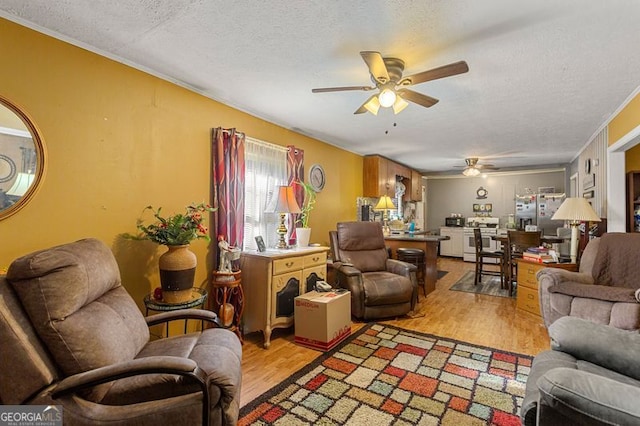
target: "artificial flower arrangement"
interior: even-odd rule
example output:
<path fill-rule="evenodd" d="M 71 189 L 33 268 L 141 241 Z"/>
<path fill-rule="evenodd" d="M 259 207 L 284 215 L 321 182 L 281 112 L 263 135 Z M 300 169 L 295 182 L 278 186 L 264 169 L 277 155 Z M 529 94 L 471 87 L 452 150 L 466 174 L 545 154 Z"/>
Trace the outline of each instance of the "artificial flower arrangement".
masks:
<path fill-rule="evenodd" d="M 317 193 L 311 186 L 310 184 L 299 180 L 297 180 L 292 184 L 301 186 L 304 190 L 304 199 L 301 207 L 301 212 L 298 216 L 296 223 L 300 225 L 300 227 L 304 228 L 308 228 L 309 216 L 314 207 L 316 200 Z"/>
<path fill-rule="evenodd" d="M 161 208 L 155 209 L 151 206 L 148 206 L 142 211 L 151 210 L 158 222 L 145 226 L 140 219 L 136 227 L 143 233 L 143 238 L 147 239 L 159 244 L 171 246 L 181 245 L 185 245 L 196 239 L 204 239 L 209 242 L 208 229 L 204 224 L 204 214 L 215 211 L 216 209 L 205 203 L 187 205 L 185 214 L 177 214 L 165 217 L 161 216 Z"/>

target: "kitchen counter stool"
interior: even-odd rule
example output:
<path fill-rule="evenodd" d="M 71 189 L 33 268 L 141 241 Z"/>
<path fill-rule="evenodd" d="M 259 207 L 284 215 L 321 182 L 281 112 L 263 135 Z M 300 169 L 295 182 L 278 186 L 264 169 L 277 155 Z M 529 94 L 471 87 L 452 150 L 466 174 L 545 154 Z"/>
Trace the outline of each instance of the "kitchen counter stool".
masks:
<path fill-rule="evenodd" d="M 418 285 L 422 287 L 426 298 L 427 292 L 425 285 L 425 268 L 426 264 L 425 259 L 425 254 L 424 250 L 415 248 L 403 248 L 401 247 L 396 250 L 397 259 L 405 262 L 413 264 L 417 267 L 416 276 L 417 281 Z"/>

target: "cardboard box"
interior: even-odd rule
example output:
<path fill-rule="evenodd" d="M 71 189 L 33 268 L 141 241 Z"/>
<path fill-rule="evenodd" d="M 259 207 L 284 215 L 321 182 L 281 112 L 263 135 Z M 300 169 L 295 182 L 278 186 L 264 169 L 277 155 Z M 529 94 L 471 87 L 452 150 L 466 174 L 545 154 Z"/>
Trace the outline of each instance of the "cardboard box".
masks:
<path fill-rule="evenodd" d="M 332 348 L 351 334 L 350 292 L 337 293 L 333 292 L 321 292 L 311 291 L 295 298 L 294 310 L 295 322 L 295 342 L 311 348 L 326 351 Z"/>

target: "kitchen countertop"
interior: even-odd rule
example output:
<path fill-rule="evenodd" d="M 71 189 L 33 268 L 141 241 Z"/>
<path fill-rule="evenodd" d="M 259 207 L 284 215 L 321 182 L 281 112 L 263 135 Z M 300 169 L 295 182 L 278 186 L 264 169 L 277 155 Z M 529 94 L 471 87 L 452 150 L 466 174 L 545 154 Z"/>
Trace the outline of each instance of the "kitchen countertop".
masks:
<path fill-rule="evenodd" d="M 416 235 L 406 234 L 404 235 L 395 235 L 385 236 L 385 240 L 413 241 L 430 242 L 436 242 L 451 239 L 447 236 L 435 235 L 430 235 L 426 234 Z"/>

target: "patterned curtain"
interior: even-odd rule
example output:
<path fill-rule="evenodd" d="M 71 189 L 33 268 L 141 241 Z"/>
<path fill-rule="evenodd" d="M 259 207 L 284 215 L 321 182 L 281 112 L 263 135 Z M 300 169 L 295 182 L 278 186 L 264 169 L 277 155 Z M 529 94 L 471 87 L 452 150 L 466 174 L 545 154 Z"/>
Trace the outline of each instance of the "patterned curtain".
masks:
<path fill-rule="evenodd" d="M 296 181 L 304 181 L 304 150 L 303 150 L 292 145 L 287 145 L 287 162 L 288 184 L 290 186 Z M 297 239 L 295 225 L 299 214 L 292 214 L 287 216 L 289 221 L 287 228 L 290 230 L 289 237 L 289 244 L 295 244 Z M 294 188 L 296 201 L 301 208 L 304 200 L 304 188 L 297 184 Z"/>
<path fill-rule="evenodd" d="M 212 150 L 214 154 L 213 169 L 213 177 L 214 207 L 217 207 L 216 233 L 215 238 L 216 242 L 218 236 L 223 236 L 230 245 L 241 247 L 243 242 L 244 226 L 244 211 L 245 149 L 245 135 L 233 129 L 214 128 L 212 135 Z"/>

